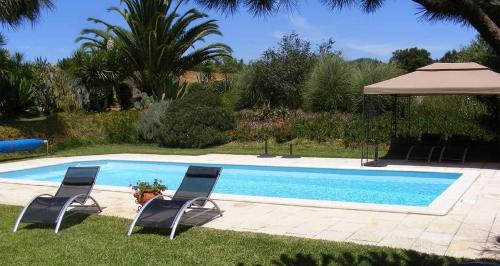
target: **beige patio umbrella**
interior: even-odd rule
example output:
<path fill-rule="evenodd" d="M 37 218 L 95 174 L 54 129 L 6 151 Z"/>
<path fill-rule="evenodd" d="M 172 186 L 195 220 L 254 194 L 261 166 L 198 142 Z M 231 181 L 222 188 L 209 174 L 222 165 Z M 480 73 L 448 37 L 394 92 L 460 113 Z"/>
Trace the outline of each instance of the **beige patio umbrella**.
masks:
<path fill-rule="evenodd" d="M 396 104 L 398 96 L 463 95 L 500 95 L 500 74 L 493 71 L 486 67 L 476 63 L 435 63 L 424 67 L 420 68 L 413 72 L 381 82 L 364 87 L 364 95 L 392 95 Z M 364 143 L 362 146 L 362 157 L 361 161 L 363 166 L 365 159 L 368 159 L 368 146 L 367 142 L 370 125 L 370 115 L 364 112 L 363 117 L 367 123 L 364 134 Z M 396 135 L 397 129 L 397 118 L 393 110 L 393 118 L 392 127 L 393 135 Z M 497 137 L 499 138 L 498 142 L 499 159 L 500 161 L 500 130 Z M 366 97 L 363 97 L 363 105 L 365 107 Z"/>
<path fill-rule="evenodd" d="M 476 63 L 435 63 L 418 69 L 414 72 L 364 87 L 364 94 L 395 95 L 500 95 L 500 74 L 493 71 L 486 67 Z"/>

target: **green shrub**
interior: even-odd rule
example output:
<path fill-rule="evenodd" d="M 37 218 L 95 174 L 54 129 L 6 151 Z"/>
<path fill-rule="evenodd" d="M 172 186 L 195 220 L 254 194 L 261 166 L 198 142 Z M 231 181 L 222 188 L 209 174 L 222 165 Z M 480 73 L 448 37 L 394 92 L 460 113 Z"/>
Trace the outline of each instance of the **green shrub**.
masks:
<path fill-rule="evenodd" d="M 404 73 L 405 72 L 393 63 L 386 64 L 378 61 L 362 61 L 357 64 L 358 72 L 357 70 L 356 83 L 357 88 L 356 91 L 356 112 L 362 112 L 362 104 L 363 90 L 365 86 L 373 84 L 396 77 Z M 380 112 L 386 111 L 390 111 L 392 107 L 392 96 L 374 95 L 370 97 L 370 105 Z"/>
<path fill-rule="evenodd" d="M 31 79 L 19 73 L 8 73 L 0 76 L 0 113 L 9 116 L 17 116 L 31 112 L 35 108 L 36 94 Z"/>
<path fill-rule="evenodd" d="M 139 96 L 134 99 L 134 108 L 138 110 L 142 110 L 146 109 L 155 102 L 155 98 L 152 96 L 147 95 L 149 94 L 142 92 Z"/>
<path fill-rule="evenodd" d="M 490 128 L 482 123 L 482 119 L 488 115 L 486 105 L 474 97 L 466 96 L 435 96 L 433 97 L 424 97 L 417 100 L 413 101 L 411 115 L 408 122 L 402 121 L 400 133 L 405 135 L 414 136 L 420 132 L 425 132 L 442 134 L 443 136 L 448 137 L 454 134 L 461 134 L 468 135 L 477 140 L 492 140 L 495 136 L 494 128 Z"/>
<path fill-rule="evenodd" d="M 234 127 L 234 120 L 232 116 L 224 107 L 220 99 L 216 94 L 206 91 L 200 91 L 186 95 L 184 98 L 173 101 L 167 110 L 162 120 L 161 132 L 159 136 L 160 145 L 170 147 L 195 148 L 200 148 L 223 144 L 228 140 L 226 132 Z"/>
<path fill-rule="evenodd" d="M 170 103 L 170 101 L 162 101 L 160 102 L 156 102 L 151 105 L 146 109 L 142 111 L 139 118 L 135 124 L 135 127 L 138 132 L 140 139 L 148 142 L 155 142 L 158 138 L 159 133 L 160 131 L 162 118 L 165 114 Z"/>
<path fill-rule="evenodd" d="M 241 78 L 246 81 L 240 83 L 240 97 L 239 106 L 242 108 L 250 108 L 268 103 L 273 107 L 284 106 L 294 109 L 302 107 L 302 87 L 316 61 L 316 56 L 312 50 L 308 41 L 303 40 L 296 34 L 292 33 L 283 37 L 277 48 L 269 49 L 263 53 L 261 59 L 249 65 Z"/>
<path fill-rule="evenodd" d="M 136 120 L 137 122 L 139 116 L 139 112 L 135 111 L 131 111 L 129 112 L 115 112 L 99 113 L 95 117 L 98 123 L 101 123 L 105 130 L 108 143 L 138 143 L 139 136 L 135 126 Z"/>
<path fill-rule="evenodd" d="M 351 64 L 346 62 L 338 56 L 334 55 L 328 55 L 323 57 L 320 61 L 314 68 L 305 86 L 304 99 L 305 109 L 316 112 L 320 111 L 337 112 L 351 112 L 355 110 L 359 100 L 359 92 L 356 86 L 356 77 L 358 69 Z"/>
<path fill-rule="evenodd" d="M 276 122 L 275 122 L 273 135 L 277 143 L 284 143 L 293 140 L 295 137 L 292 125 L 289 121 L 278 121 Z"/>

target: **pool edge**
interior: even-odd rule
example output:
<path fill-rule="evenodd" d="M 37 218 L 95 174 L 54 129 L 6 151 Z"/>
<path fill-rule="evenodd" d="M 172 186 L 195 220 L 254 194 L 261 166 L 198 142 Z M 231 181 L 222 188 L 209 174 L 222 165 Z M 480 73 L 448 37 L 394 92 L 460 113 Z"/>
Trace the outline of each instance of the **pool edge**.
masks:
<path fill-rule="evenodd" d="M 214 193 L 213 196 L 214 200 L 237 202 L 244 202 L 292 206 L 337 209 L 365 211 L 433 215 L 443 216 L 447 214 L 460 199 L 468 189 L 478 178 L 480 172 L 460 169 L 442 169 L 436 170 L 424 170 L 433 172 L 451 172 L 463 174 L 427 207 L 363 203 L 316 200 L 295 199 L 268 197 L 224 194 Z M 170 162 L 199 163 L 224 163 L 224 160 L 216 162 L 212 159 L 208 159 L 204 156 L 148 155 L 141 155 L 138 159 L 136 154 L 115 154 L 113 155 L 81 156 L 75 157 L 48 158 L 32 160 L 30 165 L 29 161 L 16 162 L 1 164 L 1 172 L 33 168 L 78 161 L 101 160 L 121 160 L 140 161 L 163 162 L 167 159 Z M 0 183 L 18 184 L 23 185 L 58 187 L 60 183 L 52 182 L 44 182 L 40 181 L 3 179 L 0 178 Z M 344 167 L 337 165 L 322 166 L 314 165 L 305 166 L 296 164 L 292 165 L 285 163 L 273 163 L 265 162 L 265 166 L 309 167 L 318 168 L 352 169 L 357 170 L 361 169 L 371 170 L 363 167 Z M 95 190 L 130 193 L 130 190 L 126 187 L 96 185 Z M 246 165 L 261 165 L 265 161 L 260 160 L 257 164 L 248 161 Z M 394 169 L 390 167 L 383 170 L 405 171 L 401 169 Z M 425 171 L 413 168 L 413 169 L 407 171 Z M 230 164 L 233 162 L 226 162 Z"/>

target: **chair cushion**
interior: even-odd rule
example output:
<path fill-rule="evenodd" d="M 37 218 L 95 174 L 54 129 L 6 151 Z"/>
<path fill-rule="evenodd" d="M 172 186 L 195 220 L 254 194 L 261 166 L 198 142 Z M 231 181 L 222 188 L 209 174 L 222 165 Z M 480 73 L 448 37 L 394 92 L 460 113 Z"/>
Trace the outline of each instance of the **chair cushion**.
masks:
<path fill-rule="evenodd" d="M 221 168 L 215 167 L 204 167 L 194 166 L 190 166 L 186 174 L 187 177 L 201 177 L 214 178 L 218 176 L 221 170 Z"/>
<path fill-rule="evenodd" d="M 92 185 L 94 181 L 94 178 L 92 177 L 67 177 L 63 180 L 63 184 L 66 185 L 81 186 Z"/>

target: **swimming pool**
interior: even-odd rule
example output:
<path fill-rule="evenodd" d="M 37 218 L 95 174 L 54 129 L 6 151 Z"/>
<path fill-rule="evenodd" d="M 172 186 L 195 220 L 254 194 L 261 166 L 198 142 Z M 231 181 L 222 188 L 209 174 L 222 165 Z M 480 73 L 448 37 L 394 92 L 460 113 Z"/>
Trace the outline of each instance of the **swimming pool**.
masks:
<path fill-rule="evenodd" d="M 101 160 L 97 161 L 82 161 L 0 173 L 0 178 L 42 181 L 60 182 L 68 166 L 82 166 L 97 165 L 102 167 L 97 180 L 98 185 L 120 186 L 125 187 L 138 181 L 151 181 L 155 178 L 162 179 L 169 189 L 174 190 L 178 187 L 186 170 L 189 165 L 212 166 L 220 166 L 224 168 L 214 193 L 296 199 L 396 205 L 427 207 L 460 177 L 460 173 L 423 172 L 405 171 L 332 169 L 266 166 L 232 165 L 223 165 L 192 163 L 144 162 L 136 161 Z"/>

